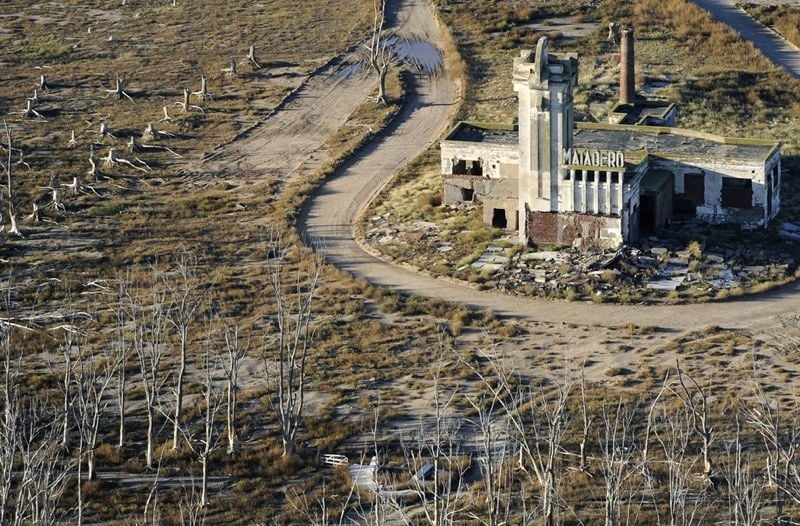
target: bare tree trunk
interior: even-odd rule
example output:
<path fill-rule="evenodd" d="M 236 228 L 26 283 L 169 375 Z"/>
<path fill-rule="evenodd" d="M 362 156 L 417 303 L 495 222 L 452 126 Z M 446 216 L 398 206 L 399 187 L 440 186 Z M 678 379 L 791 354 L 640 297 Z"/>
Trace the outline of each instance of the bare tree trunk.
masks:
<path fill-rule="evenodd" d="M 227 454 L 231 455 L 238 451 L 237 426 L 238 383 L 238 376 L 242 360 L 246 357 L 249 351 L 249 342 L 242 342 L 238 327 L 225 322 L 224 329 L 224 353 L 218 353 L 226 378 L 226 422 Z"/>
<path fill-rule="evenodd" d="M 603 476 L 605 496 L 604 511 L 604 520 L 605 526 L 622 526 L 622 507 L 624 499 L 623 493 L 625 484 L 634 471 L 632 467 L 632 447 L 631 424 L 635 413 L 620 399 L 614 406 L 604 405 L 602 417 L 604 432 L 599 444 L 601 452 L 600 460 Z"/>
<path fill-rule="evenodd" d="M 107 94 L 106 98 L 107 98 L 113 95 L 117 100 L 121 100 L 124 97 L 128 99 L 132 102 L 134 102 L 132 97 L 125 90 L 127 85 L 123 77 L 117 75 L 115 82 L 115 88 L 106 90 Z"/>
<path fill-rule="evenodd" d="M 386 41 L 385 37 L 386 5 L 386 0 L 373 0 L 374 16 L 373 25 L 369 42 L 364 44 L 364 52 L 366 61 L 378 79 L 378 93 L 376 97 L 376 102 L 382 105 L 386 104 L 385 87 L 386 76 L 393 59 L 393 51 L 390 45 Z"/>
<path fill-rule="evenodd" d="M 134 339 L 134 350 L 138 359 L 144 397 L 147 422 L 146 445 L 145 457 L 147 469 L 153 469 L 153 462 L 155 434 L 155 414 L 158 409 L 158 399 L 165 380 L 160 367 L 164 349 L 164 337 L 166 330 L 165 294 L 161 286 L 161 279 L 156 268 L 154 266 L 151 287 L 151 305 L 143 306 L 138 298 L 131 298 L 131 302 L 134 306 L 132 320 Z"/>
<path fill-rule="evenodd" d="M 170 306 L 167 312 L 167 319 L 177 334 L 178 340 L 178 365 L 174 388 L 175 398 L 173 420 L 173 450 L 177 450 L 180 446 L 180 427 L 183 416 L 183 398 L 184 380 L 186 372 L 187 356 L 191 327 L 203 299 L 197 274 L 197 256 L 184 251 L 174 253 L 173 260 L 176 274 L 174 281 L 167 275 L 163 276 L 165 285 L 170 295 Z"/>
<path fill-rule="evenodd" d="M 8 228 L 9 233 L 18 237 L 23 237 L 22 233 L 19 231 L 17 223 L 17 212 L 15 208 L 13 197 L 12 178 L 12 173 L 11 168 L 13 147 L 11 130 L 7 122 L 4 119 L 3 123 L 6 137 L 6 141 L 8 150 L 6 162 L 4 164 L 0 163 L 6 174 L 7 208 L 10 224 Z"/>
<path fill-rule="evenodd" d="M 676 361 L 677 377 L 680 389 L 675 391 L 681 402 L 690 409 L 693 415 L 693 427 L 695 432 L 701 440 L 701 452 L 703 463 L 703 474 L 707 482 L 711 480 L 712 462 L 710 454 L 710 449 L 714 439 L 713 428 L 710 423 L 710 419 L 707 394 L 699 385 L 694 378 L 681 370 L 679 362 Z M 683 378 L 688 379 L 692 387 L 691 391 Z"/>
<path fill-rule="evenodd" d="M 313 345 L 314 331 L 312 327 L 313 314 L 312 305 L 321 271 L 319 256 L 313 253 L 308 254 L 308 261 L 293 263 L 298 267 L 294 271 L 295 292 L 291 295 L 285 284 L 286 275 L 290 273 L 290 264 L 285 255 L 288 245 L 279 232 L 273 232 L 267 252 L 276 256 L 267 263 L 268 277 L 275 302 L 277 331 L 274 341 L 264 346 L 263 355 L 266 375 L 273 381 L 274 392 L 272 405 L 280 425 L 284 456 L 293 454 L 296 444 L 297 433 L 302 422 L 305 397 L 307 359 L 309 348 Z"/>
<path fill-rule="evenodd" d="M 261 69 L 261 65 L 258 61 L 255 55 L 255 46 L 251 45 L 249 48 L 249 52 L 245 60 L 249 63 L 254 70 Z"/>

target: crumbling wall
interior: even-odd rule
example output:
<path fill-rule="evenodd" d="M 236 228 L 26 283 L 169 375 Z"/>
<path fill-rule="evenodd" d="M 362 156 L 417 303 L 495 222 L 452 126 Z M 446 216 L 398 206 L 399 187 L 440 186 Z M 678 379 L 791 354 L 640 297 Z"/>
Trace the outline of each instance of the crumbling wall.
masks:
<path fill-rule="evenodd" d="M 517 144 L 496 144 L 490 143 L 446 140 L 441 143 L 441 167 L 443 175 L 454 175 L 454 165 L 459 161 L 480 161 L 482 168 L 482 176 L 493 179 L 497 179 L 517 176 L 519 164 L 519 153 Z"/>
<path fill-rule="evenodd" d="M 776 201 L 773 191 L 766 186 L 766 165 L 754 162 L 746 163 L 725 160 L 709 161 L 705 159 L 688 159 L 674 160 L 660 159 L 654 163 L 657 167 L 671 171 L 675 177 L 675 195 L 680 196 L 687 195 L 687 174 L 702 174 L 704 183 L 702 203 L 696 202 L 696 217 L 711 223 L 722 223 L 731 222 L 740 224 L 745 228 L 753 228 L 764 226 L 769 219 L 767 209 L 771 212 L 776 205 L 779 209 L 779 197 Z M 745 207 L 736 190 L 723 189 L 725 178 L 737 179 L 750 182 L 747 190 L 741 190 L 753 196 L 750 205 Z M 731 196 L 724 201 L 723 195 Z M 731 203 L 738 206 L 724 206 Z"/>
<path fill-rule="evenodd" d="M 583 248 L 592 246 L 605 247 L 615 247 L 623 242 L 622 231 L 622 217 L 599 216 L 575 213 L 540 212 L 527 210 L 527 231 L 529 241 L 537 245 L 571 245 Z"/>

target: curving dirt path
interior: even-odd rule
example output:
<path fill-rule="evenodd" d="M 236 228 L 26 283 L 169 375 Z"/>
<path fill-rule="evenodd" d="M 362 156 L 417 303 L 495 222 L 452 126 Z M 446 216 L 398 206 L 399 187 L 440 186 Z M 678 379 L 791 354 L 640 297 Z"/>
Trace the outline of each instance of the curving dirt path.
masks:
<path fill-rule="evenodd" d="M 364 252 L 354 239 L 354 224 L 361 210 L 398 169 L 439 138 L 452 118 L 458 93 L 449 71 L 445 68 L 438 76 L 416 76 L 407 105 L 391 129 L 352 160 L 309 201 L 299 219 L 299 225 L 309 242 L 322 247 L 329 261 L 341 269 L 379 285 L 407 293 L 443 299 L 493 311 L 498 314 L 551 323 L 566 321 L 583 325 L 619 326 L 627 323 L 683 331 L 714 325 L 731 328 L 753 328 L 766 329 L 779 326 L 781 317 L 800 308 L 800 283 L 795 283 L 770 293 L 723 303 L 667 306 L 624 306 L 587 303 L 558 303 L 483 292 L 463 285 L 437 279 L 384 262 Z M 409 0 L 401 15 L 417 17 L 413 26 L 420 36 L 434 43 L 442 42 L 440 31 L 435 25 L 430 8 L 424 0 Z"/>

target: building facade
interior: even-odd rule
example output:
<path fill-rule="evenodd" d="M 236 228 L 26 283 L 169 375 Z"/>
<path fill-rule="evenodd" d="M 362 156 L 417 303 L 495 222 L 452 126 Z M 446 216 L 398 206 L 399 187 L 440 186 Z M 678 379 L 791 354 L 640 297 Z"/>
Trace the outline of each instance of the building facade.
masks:
<path fill-rule="evenodd" d="M 514 61 L 513 84 L 519 100 L 518 126 L 460 122 L 440 144 L 445 203 L 476 200 L 482 202 L 484 223 L 493 227 L 518 230 L 520 243 L 615 246 L 665 227 L 675 214 L 693 215 L 711 223 L 735 222 L 748 229 L 765 226 L 780 210 L 781 144 L 767 141 L 734 139 L 661 125 L 674 123 L 675 106 L 621 101 L 612 113 L 612 122 L 633 124 L 574 123 L 573 94 L 578 78 L 578 57 L 574 54 L 555 55 L 548 52 L 546 38 L 541 38 L 534 53 L 525 49 Z M 633 33 L 623 32 L 623 51 Z M 632 61 L 632 42 L 622 59 Z M 632 86 L 626 85 L 619 92 L 629 94 Z M 622 81 L 630 85 L 633 76 L 629 74 Z M 626 71 L 633 66 L 622 64 Z"/>

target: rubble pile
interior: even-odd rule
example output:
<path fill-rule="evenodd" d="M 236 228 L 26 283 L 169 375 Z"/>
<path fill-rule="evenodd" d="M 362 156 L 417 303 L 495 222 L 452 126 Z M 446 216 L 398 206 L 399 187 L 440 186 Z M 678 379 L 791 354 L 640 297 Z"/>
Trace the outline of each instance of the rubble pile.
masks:
<path fill-rule="evenodd" d="M 568 247 L 531 248 L 518 246 L 512 238 L 494 240 L 486 244 L 482 252 L 473 252 L 477 244 L 464 242 L 470 230 L 447 219 L 437 222 L 415 220 L 400 224 L 391 221 L 391 213 L 372 217 L 366 227 L 365 242 L 385 253 L 424 268 L 437 267 L 437 272 L 478 283 L 481 288 L 497 290 L 512 294 L 558 298 L 612 301 L 647 301 L 675 294 L 690 297 L 718 297 L 721 291 L 744 290 L 760 283 L 785 280 L 795 271 L 798 248 L 787 233 L 800 233 L 800 228 L 785 223 L 780 230 L 784 246 L 768 249 L 757 243 L 743 244 L 740 237 L 735 235 L 720 239 L 693 229 L 693 223 L 643 240 L 636 246 L 623 246 L 617 249 L 579 249 Z M 693 233 L 706 240 L 704 244 L 687 242 Z M 457 214 L 463 214 L 464 210 L 452 210 Z"/>

